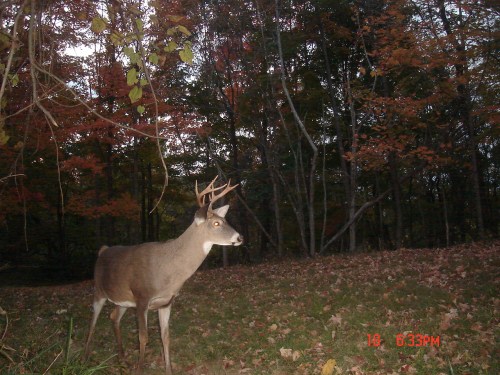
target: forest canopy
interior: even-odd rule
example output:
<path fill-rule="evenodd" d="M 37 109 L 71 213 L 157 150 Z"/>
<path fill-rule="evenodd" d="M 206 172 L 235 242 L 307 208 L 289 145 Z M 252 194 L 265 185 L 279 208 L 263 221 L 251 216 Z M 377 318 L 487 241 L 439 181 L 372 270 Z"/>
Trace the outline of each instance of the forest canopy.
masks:
<path fill-rule="evenodd" d="M 193 219 L 195 180 L 204 185 L 217 175 L 238 184 L 228 218 L 247 240 L 241 251 L 218 249 L 209 257 L 214 264 L 289 256 L 310 256 L 341 251 L 374 250 L 407 247 L 437 247 L 498 236 L 500 200 L 499 57 L 500 9 L 493 1 L 401 0 L 375 1 L 192 0 L 120 1 L 6 0 L 0 6 L 0 264 L 29 262 L 63 264 L 73 272 L 88 272 L 99 246 L 165 240 L 180 235 Z"/>

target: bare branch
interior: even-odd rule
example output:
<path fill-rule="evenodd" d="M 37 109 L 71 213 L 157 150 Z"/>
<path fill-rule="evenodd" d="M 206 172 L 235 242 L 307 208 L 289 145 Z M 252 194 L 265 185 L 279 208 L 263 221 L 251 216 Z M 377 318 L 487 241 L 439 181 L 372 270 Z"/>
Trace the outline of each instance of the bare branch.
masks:
<path fill-rule="evenodd" d="M 24 174 L 13 174 L 0 178 L 0 182 L 3 182 L 10 178 L 16 177 L 25 176 Z"/>
<path fill-rule="evenodd" d="M 9 72 L 12 64 L 13 57 L 18 46 L 17 33 L 18 24 L 24 8 L 28 1 L 29 0 L 25 0 L 19 9 L 16 15 L 14 23 L 13 28 L 11 39 L 11 46 L 5 69 L 3 73 L 3 78 L 2 83 L 0 89 L 0 103 L 4 94 Z"/>

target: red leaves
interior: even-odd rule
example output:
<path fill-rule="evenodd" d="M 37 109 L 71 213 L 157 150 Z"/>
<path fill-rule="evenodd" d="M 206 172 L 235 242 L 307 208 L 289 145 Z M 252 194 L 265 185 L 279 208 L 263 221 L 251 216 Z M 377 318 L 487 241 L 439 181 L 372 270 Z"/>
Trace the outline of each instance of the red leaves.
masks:
<path fill-rule="evenodd" d="M 84 157 L 77 156 L 73 156 L 66 160 L 62 164 L 61 171 L 66 171 L 72 173 L 79 173 L 85 170 L 93 174 L 101 174 L 105 166 L 93 155 L 89 154 Z"/>
<path fill-rule="evenodd" d="M 109 200 L 102 204 L 95 204 L 95 192 L 92 190 L 71 197 L 67 205 L 67 211 L 71 213 L 87 217 L 88 218 L 96 218 L 104 216 L 120 217 L 135 220 L 139 220 L 140 208 L 137 202 L 133 199 L 129 193 L 124 193 L 118 197 Z"/>

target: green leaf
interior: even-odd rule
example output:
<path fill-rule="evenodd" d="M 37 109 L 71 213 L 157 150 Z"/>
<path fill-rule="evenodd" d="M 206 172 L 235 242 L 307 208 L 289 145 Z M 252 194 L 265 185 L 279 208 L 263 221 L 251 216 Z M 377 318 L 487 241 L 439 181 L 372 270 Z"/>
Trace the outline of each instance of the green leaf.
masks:
<path fill-rule="evenodd" d="M 145 107 L 141 105 L 137 106 L 137 112 L 142 115 L 144 113 L 145 109 Z"/>
<path fill-rule="evenodd" d="M 178 25 L 177 28 L 178 26 L 178 31 L 179 31 L 187 36 L 190 36 L 191 34 L 191 33 L 186 27 L 182 25 Z"/>
<path fill-rule="evenodd" d="M 143 21 L 139 18 L 135 20 L 138 31 L 141 32 L 143 31 Z"/>
<path fill-rule="evenodd" d="M 106 19 L 99 16 L 97 16 L 92 19 L 91 30 L 97 34 L 98 34 L 102 32 L 106 29 L 107 24 L 107 20 Z"/>
<path fill-rule="evenodd" d="M 138 16 L 142 15 L 142 13 L 140 9 L 137 5 L 133 4 L 129 6 L 128 9 L 130 12 Z"/>
<path fill-rule="evenodd" d="M 0 49 L 9 48 L 11 44 L 10 36 L 2 31 L 0 31 Z"/>
<path fill-rule="evenodd" d="M 124 53 L 129 59 L 131 64 L 135 64 L 142 65 L 140 64 L 139 63 L 140 59 L 140 55 L 139 54 L 135 52 L 134 48 L 130 47 L 125 47 L 124 49 Z"/>
<path fill-rule="evenodd" d="M 116 17 L 116 13 L 112 5 L 111 4 L 107 4 L 107 13 L 109 16 L 111 21 L 115 21 Z"/>
<path fill-rule="evenodd" d="M 149 61 L 153 64 L 157 65 L 159 61 L 158 55 L 155 53 L 153 53 L 149 55 Z"/>
<path fill-rule="evenodd" d="M 110 39 L 112 43 L 116 46 L 118 46 L 122 45 L 123 41 L 123 35 L 120 33 L 116 31 L 113 31 L 110 36 Z"/>
<path fill-rule="evenodd" d="M 173 22 L 177 23 L 181 21 L 184 17 L 179 15 L 168 15 L 167 18 L 168 19 Z"/>
<path fill-rule="evenodd" d="M 149 84 L 148 80 L 144 79 L 140 79 L 140 86 L 143 87 Z"/>
<path fill-rule="evenodd" d="M 131 47 L 127 47 L 129 46 L 125 47 L 124 46 L 123 52 L 124 50 L 124 54 L 128 57 L 129 57 L 134 54 L 135 54 L 135 50 Z"/>
<path fill-rule="evenodd" d="M 2 117 L 0 124 L 0 145 L 5 145 L 9 139 L 10 138 L 5 132 L 3 128 L 3 119 Z"/>
<path fill-rule="evenodd" d="M 8 135 L 7 136 L 3 130 L 0 130 L 0 145 L 5 145 L 8 141 L 10 137 Z"/>
<path fill-rule="evenodd" d="M 176 31 L 177 31 L 177 27 L 172 27 L 166 30 L 168 31 L 166 32 L 167 36 L 171 36 L 175 35 Z"/>
<path fill-rule="evenodd" d="M 179 52 L 179 56 L 183 62 L 188 63 L 186 64 L 192 65 L 193 60 L 194 56 L 190 46 L 185 44 L 183 49 L 180 51 Z"/>
<path fill-rule="evenodd" d="M 159 23 L 158 17 L 155 15 L 150 15 L 149 18 L 150 18 L 150 22 L 154 25 L 158 25 Z"/>
<path fill-rule="evenodd" d="M 169 53 L 174 51 L 178 48 L 178 44 L 174 41 L 170 41 L 166 47 L 164 47 L 164 51 Z"/>
<path fill-rule="evenodd" d="M 18 74 L 13 74 L 15 75 L 11 76 L 11 81 L 12 87 L 18 86 L 17 85 L 19 82 L 19 78 Z"/>
<path fill-rule="evenodd" d="M 137 72 L 135 68 L 131 68 L 127 73 L 127 84 L 128 86 L 132 86 L 138 82 Z"/>
<path fill-rule="evenodd" d="M 139 100 L 142 96 L 142 88 L 138 86 L 134 86 L 130 91 L 128 95 L 131 101 L 131 103 L 133 103 Z"/>

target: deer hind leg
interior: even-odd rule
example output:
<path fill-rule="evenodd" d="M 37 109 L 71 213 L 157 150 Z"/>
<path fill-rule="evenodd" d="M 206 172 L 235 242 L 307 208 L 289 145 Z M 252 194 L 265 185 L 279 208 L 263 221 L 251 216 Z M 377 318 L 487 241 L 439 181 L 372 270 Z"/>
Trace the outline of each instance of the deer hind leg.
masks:
<path fill-rule="evenodd" d="M 145 353 L 145 348 L 148 341 L 147 322 L 147 316 L 148 310 L 147 305 L 145 306 L 137 305 L 136 314 L 137 314 L 139 333 L 139 356 L 138 369 L 138 373 L 142 373 L 142 369 L 144 361 Z"/>
<path fill-rule="evenodd" d="M 163 345 L 163 350 L 165 363 L 165 367 L 166 375 L 172 375 L 172 371 L 170 358 L 169 351 L 169 322 L 171 310 L 171 303 L 169 306 L 164 308 L 160 308 L 158 311 L 159 320 L 161 333 L 161 337 Z"/>
<path fill-rule="evenodd" d="M 87 359 L 90 353 L 90 343 L 92 339 L 94 332 L 96 323 L 100 313 L 106 301 L 106 298 L 98 297 L 99 296 L 94 296 L 93 309 L 93 314 L 86 344 L 85 349 L 84 358 Z"/>
<path fill-rule="evenodd" d="M 127 307 L 123 307 L 117 305 L 110 315 L 110 319 L 111 319 L 113 323 L 113 327 L 117 344 L 117 348 L 120 359 L 124 360 L 124 352 L 122 342 L 122 338 L 120 328 L 120 322 L 123 316 L 127 309 Z"/>

